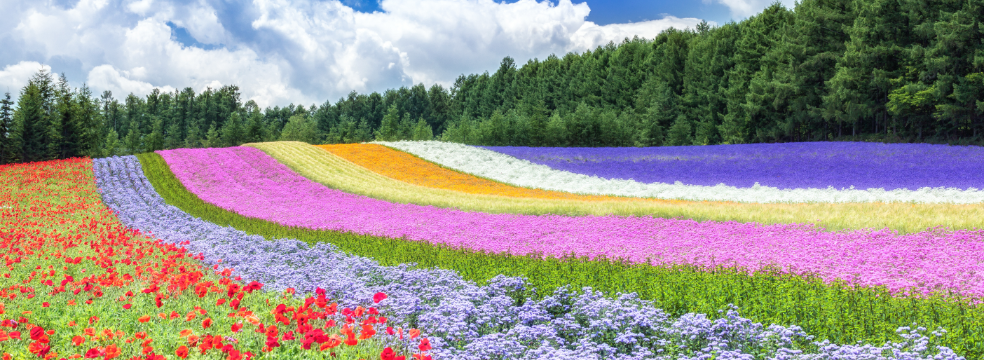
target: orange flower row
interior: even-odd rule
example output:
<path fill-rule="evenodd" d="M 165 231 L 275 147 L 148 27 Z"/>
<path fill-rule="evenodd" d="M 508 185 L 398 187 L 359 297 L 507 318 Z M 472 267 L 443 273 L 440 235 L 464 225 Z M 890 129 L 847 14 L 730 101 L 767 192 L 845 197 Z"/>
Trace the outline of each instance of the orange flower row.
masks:
<path fill-rule="evenodd" d="M 658 200 L 577 194 L 555 191 L 519 187 L 481 178 L 476 176 L 448 169 L 406 153 L 376 144 L 340 144 L 338 145 L 318 145 L 318 147 L 369 170 L 393 179 L 420 186 L 478 194 L 528 198 L 576 200 L 585 201 L 608 201 L 615 200 L 638 201 L 663 201 Z"/>

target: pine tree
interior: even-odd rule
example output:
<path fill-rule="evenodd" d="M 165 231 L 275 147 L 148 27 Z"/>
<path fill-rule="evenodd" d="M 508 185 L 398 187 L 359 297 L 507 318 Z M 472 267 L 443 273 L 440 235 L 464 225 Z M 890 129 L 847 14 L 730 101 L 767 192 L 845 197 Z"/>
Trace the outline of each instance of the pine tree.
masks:
<path fill-rule="evenodd" d="M 120 144 L 118 133 L 114 129 L 110 129 L 105 141 L 103 144 L 101 151 L 101 155 L 105 157 L 121 155 Z"/>
<path fill-rule="evenodd" d="M 80 128 L 77 117 L 77 108 L 74 94 L 69 86 L 65 74 L 61 74 L 56 91 L 55 106 L 56 113 L 52 117 L 52 126 L 51 130 L 54 134 L 53 138 L 58 140 L 48 144 L 53 150 L 53 156 L 60 159 L 79 156 L 81 155 L 80 133 L 83 129 Z"/>
<path fill-rule="evenodd" d="M 222 130 L 221 141 L 224 146 L 238 146 L 243 143 L 244 133 L 239 114 L 238 112 L 233 112 L 229 118 L 223 126 Z"/>
<path fill-rule="evenodd" d="M 416 141 L 425 140 L 433 140 L 433 131 L 430 125 L 421 117 L 420 117 L 416 125 L 414 126 L 411 139 Z"/>
<path fill-rule="evenodd" d="M 220 133 L 216 130 L 214 122 L 209 127 L 209 128 L 204 139 L 201 140 L 202 147 L 206 148 L 219 147 L 221 146 L 221 138 Z"/>
<path fill-rule="evenodd" d="M 48 116 L 46 100 L 46 92 L 50 92 L 50 79 L 46 71 L 42 70 L 34 76 L 22 90 L 13 119 L 13 125 L 10 130 L 9 143 L 12 162 L 33 162 L 47 159 L 47 148 L 46 143 L 48 127 Z"/>
<path fill-rule="evenodd" d="M 145 151 L 151 152 L 164 149 L 164 135 L 163 122 L 160 118 L 156 116 L 152 116 L 152 129 L 151 133 L 146 136 L 145 143 L 146 147 Z"/>
<path fill-rule="evenodd" d="M 78 132 L 78 151 L 80 156 L 99 156 L 102 152 L 102 143 L 106 138 L 105 133 L 106 127 L 105 122 L 100 113 L 99 108 L 98 99 L 93 97 L 90 89 L 84 84 L 75 94 L 75 119 Z"/>
<path fill-rule="evenodd" d="M 388 109 L 382 120 L 382 122 L 379 128 L 376 132 L 376 140 L 381 141 L 395 141 L 399 139 L 400 135 L 400 119 L 399 110 L 395 103 L 388 108 Z"/>
<path fill-rule="evenodd" d="M 126 149 L 126 154 L 136 154 L 144 151 L 141 142 L 141 135 L 138 133 L 137 126 L 131 122 L 128 132 L 124 140 L 124 146 Z"/>
<path fill-rule="evenodd" d="M 4 99 L 0 99 L 0 164 L 4 164 L 13 162 L 10 143 L 11 139 L 10 133 L 13 126 L 13 113 L 11 96 L 9 92 L 5 93 Z"/>
<path fill-rule="evenodd" d="M 554 113 L 548 121 L 545 131 L 545 141 L 547 146 L 568 146 L 569 136 L 565 119 L 558 113 Z"/>
<path fill-rule="evenodd" d="M 693 141 L 692 138 L 692 128 L 689 121 L 682 115 L 680 115 L 669 129 L 664 144 L 670 146 L 680 146 L 691 145 Z"/>
<path fill-rule="evenodd" d="M 257 142 L 263 142 L 266 138 L 265 129 L 262 122 L 263 118 L 259 111 L 252 113 L 249 119 L 249 123 L 247 125 L 245 130 L 244 141 L 248 143 Z"/>
<path fill-rule="evenodd" d="M 311 144 L 318 144 L 317 124 L 306 115 L 293 115 L 288 121 L 280 135 L 279 141 L 299 141 Z"/>

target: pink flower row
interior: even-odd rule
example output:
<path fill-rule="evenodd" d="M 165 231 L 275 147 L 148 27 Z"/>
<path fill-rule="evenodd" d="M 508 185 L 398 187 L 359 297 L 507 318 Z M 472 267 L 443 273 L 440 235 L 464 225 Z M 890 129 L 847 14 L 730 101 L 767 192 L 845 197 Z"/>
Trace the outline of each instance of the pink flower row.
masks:
<path fill-rule="evenodd" d="M 573 254 L 578 256 L 618 258 L 654 264 L 688 264 L 702 266 L 734 266 L 755 270 L 770 266 L 798 274 L 813 273 L 828 281 L 843 280 L 860 286 L 884 286 L 894 292 L 915 292 L 925 294 L 941 291 L 976 297 L 984 295 L 984 231 L 932 231 L 902 235 L 886 230 L 869 230 L 826 232 L 808 225 L 765 225 L 754 223 L 720 222 L 637 217 L 491 214 L 408 204 L 398 204 L 334 190 L 299 175 L 258 149 L 247 147 L 216 149 L 181 149 L 160 152 L 179 180 L 193 193 L 208 202 L 245 216 L 263 219 L 289 226 L 342 231 L 413 240 L 493 252 L 519 254 L 541 253 L 550 256 Z"/>

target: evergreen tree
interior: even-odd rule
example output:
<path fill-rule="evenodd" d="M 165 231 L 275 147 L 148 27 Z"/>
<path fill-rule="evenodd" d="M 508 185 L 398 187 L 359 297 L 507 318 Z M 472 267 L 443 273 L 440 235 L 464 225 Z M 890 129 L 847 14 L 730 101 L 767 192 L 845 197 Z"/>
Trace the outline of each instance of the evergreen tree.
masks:
<path fill-rule="evenodd" d="M 12 149 L 10 144 L 11 140 L 11 132 L 13 125 L 13 113 L 11 96 L 9 92 L 5 93 L 4 99 L 0 99 L 0 164 L 4 164 L 13 162 Z"/>
<path fill-rule="evenodd" d="M 164 149 L 164 142 L 165 140 L 163 122 L 160 117 L 154 116 L 152 118 L 152 126 L 151 133 L 146 136 L 145 141 L 145 147 L 144 151 L 151 152 Z"/>
<path fill-rule="evenodd" d="M 417 123 L 413 128 L 411 140 L 419 141 L 422 140 L 433 140 L 433 131 L 430 124 L 428 124 L 421 116 Z"/>
<path fill-rule="evenodd" d="M 206 148 L 221 147 L 221 137 L 220 133 L 216 130 L 215 123 L 211 123 L 204 139 L 201 140 L 202 147 Z"/>
<path fill-rule="evenodd" d="M 319 143 L 319 138 L 317 130 L 317 124 L 306 115 L 295 115 L 289 118 L 288 122 L 284 127 L 279 139 L 281 141 L 299 141 L 311 144 L 315 144 Z"/>
<path fill-rule="evenodd" d="M 672 126 L 668 130 L 664 144 L 670 146 L 678 146 L 691 145 L 693 141 L 692 136 L 692 128 L 689 121 L 681 114 L 674 122 Z"/>
<path fill-rule="evenodd" d="M 121 155 L 120 142 L 118 133 L 114 129 L 110 129 L 105 141 L 102 146 L 101 152 L 101 156 L 106 157 L 112 156 Z"/>
<path fill-rule="evenodd" d="M 249 121 L 246 127 L 244 137 L 244 142 L 250 143 L 255 142 L 263 142 L 266 138 L 265 129 L 262 122 L 263 118 L 261 114 L 258 111 L 251 114 Z"/>
<path fill-rule="evenodd" d="M 224 146 L 238 146 L 244 143 L 244 133 L 239 114 L 238 112 L 233 112 L 222 128 L 221 140 Z"/>
<path fill-rule="evenodd" d="M 392 104 L 388 109 L 382 120 L 382 122 L 379 128 L 376 132 L 376 141 L 394 141 L 399 140 L 401 134 L 400 127 L 400 114 L 396 104 Z"/>
<path fill-rule="evenodd" d="M 124 139 L 123 144 L 126 149 L 126 154 L 135 154 L 143 152 L 143 147 L 141 141 L 141 136 L 138 132 L 136 124 L 130 124 L 128 127 L 129 129 L 127 134 Z"/>
<path fill-rule="evenodd" d="M 78 146 L 78 155 L 91 157 L 100 156 L 105 138 L 105 123 L 100 113 L 100 107 L 97 99 L 93 97 L 90 89 L 84 83 L 81 88 L 76 91 L 74 100 L 75 110 L 74 118 L 76 126 Z"/>
<path fill-rule="evenodd" d="M 559 113 L 555 113 L 548 121 L 545 131 L 545 142 L 547 146 L 568 146 L 569 136 L 565 120 Z"/>
<path fill-rule="evenodd" d="M 50 159 L 48 151 L 47 141 L 50 137 L 49 120 L 51 104 L 50 100 L 53 93 L 50 76 L 45 70 L 41 70 L 30 79 L 27 86 L 22 89 L 13 118 L 13 125 L 10 132 L 9 141 L 11 156 L 14 162 L 30 162 Z"/>

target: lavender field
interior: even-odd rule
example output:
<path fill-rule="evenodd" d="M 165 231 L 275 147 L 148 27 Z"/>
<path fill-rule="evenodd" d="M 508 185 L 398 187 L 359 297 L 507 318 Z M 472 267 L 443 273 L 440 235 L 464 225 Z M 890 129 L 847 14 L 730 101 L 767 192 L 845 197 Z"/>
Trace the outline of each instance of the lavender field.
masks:
<path fill-rule="evenodd" d="M 561 170 L 609 179 L 630 179 L 645 183 L 676 183 L 710 186 L 721 184 L 737 187 L 751 187 L 756 184 L 783 189 L 824 189 L 831 187 L 838 189 L 863 189 L 878 188 L 886 190 L 931 188 L 984 189 L 984 147 L 919 144 L 896 144 L 841 142 L 815 142 L 809 143 L 751 144 L 700 146 L 633 148 L 580 148 L 482 147 L 487 149 Z"/>

